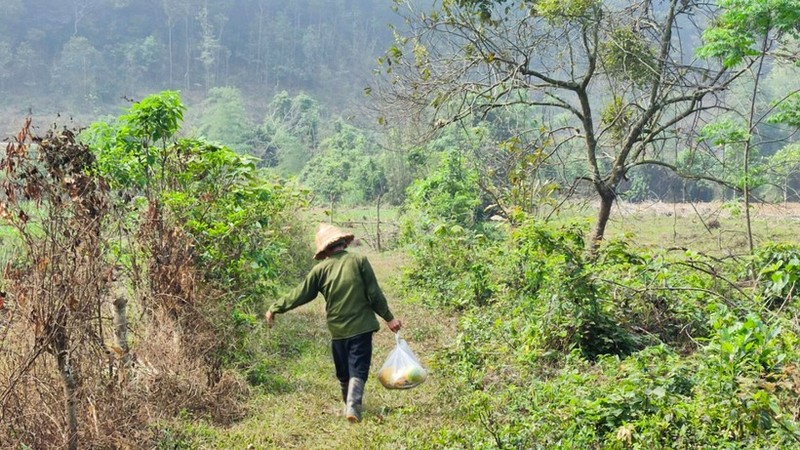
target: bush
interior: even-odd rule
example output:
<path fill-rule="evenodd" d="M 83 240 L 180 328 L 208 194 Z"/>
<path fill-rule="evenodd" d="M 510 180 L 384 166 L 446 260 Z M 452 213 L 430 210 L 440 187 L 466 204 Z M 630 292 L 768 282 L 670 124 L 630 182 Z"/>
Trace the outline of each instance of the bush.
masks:
<path fill-rule="evenodd" d="M 632 248 L 623 241 L 606 241 L 595 255 L 587 255 L 581 226 L 555 227 L 526 221 L 512 230 L 495 229 L 484 235 L 455 226 L 444 227 L 412 247 L 413 258 L 402 281 L 410 292 L 434 306 L 448 306 L 460 312 L 458 339 L 437 355 L 436 369 L 440 377 L 450 380 L 440 400 L 454 405 L 465 423 L 434 436 L 431 447 L 469 448 L 787 448 L 800 440 L 795 399 L 800 390 L 797 347 L 797 323 L 787 315 L 758 316 L 760 307 L 736 281 L 737 261 L 722 261 L 689 252 L 682 254 L 647 253 Z M 788 262 L 779 267 L 792 267 L 792 256 L 769 260 Z"/>
<path fill-rule="evenodd" d="M 763 298 L 764 303 L 771 308 L 782 307 L 786 305 L 791 305 L 798 291 L 798 284 L 800 280 L 800 246 L 788 244 L 769 243 L 756 251 L 749 267 L 749 276 L 756 279 L 759 289 L 759 293 Z"/>
<path fill-rule="evenodd" d="M 468 229 L 479 229 L 479 208 L 481 201 L 477 185 L 477 173 L 468 167 L 462 155 L 455 149 L 444 153 L 441 163 L 428 177 L 415 181 L 407 190 L 407 197 L 405 205 L 408 214 L 402 229 L 403 237 L 408 240 L 413 240 L 435 228 L 441 223 L 455 225 Z"/>
<path fill-rule="evenodd" d="M 441 306 L 462 310 L 472 306 L 480 306 L 488 303 L 497 287 L 489 272 L 495 254 L 499 249 L 489 236 L 459 226 L 441 223 L 433 228 L 431 232 L 421 236 L 418 241 L 409 248 L 412 260 L 410 268 L 406 269 L 403 284 L 408 293 L 413 297 L 415 293 L 431 306 Z"/>

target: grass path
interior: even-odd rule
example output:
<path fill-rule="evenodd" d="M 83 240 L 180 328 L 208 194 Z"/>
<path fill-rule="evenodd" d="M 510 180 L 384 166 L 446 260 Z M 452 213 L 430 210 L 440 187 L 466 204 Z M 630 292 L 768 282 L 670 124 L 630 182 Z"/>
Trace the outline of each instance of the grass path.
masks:
<path fill-rule="evenodd" d="M 263 330 L 265 346 L 271 349 L 268 359 L 275 362 L 270 371 L 272 379 L 268 388 L 259 389 L 249 400 L 249 415 L 242 420 L 227 427 L 215 426 L 194 418 L 183 419 L 180 426 L 190 448 L 317 449 L 346 449 L 415 448 L 453 418 L 452 406 L 442 401 L 438 393 L 446 381 L 438 378 L 430 360 L 432 353 L 451 342 L 456 320 L 438 314 L 420 305 L 409 303 L 394 287 L 392 281 L 399 273 L 401 262 L 395 253 L 371 254 L 362 249 L 358 250 L 368 255 L 395 315 L 404 322 L 403 335 L 431 373 L 427 382 L 417 388 L 406 391 L 392 391 L 384 389 L 377 380 L 376 374 L 394 344 L 393 334 L 384 326 L 375 336 L 372 370 L 366 388 L 364 421 L 359 424 L 349 424 L 341 414 L 342 405 L 329 348 L 330 342 L 324 319 L 324 302 L 320 299 L 283 315 L 279 315 L 273 328 Z"/>

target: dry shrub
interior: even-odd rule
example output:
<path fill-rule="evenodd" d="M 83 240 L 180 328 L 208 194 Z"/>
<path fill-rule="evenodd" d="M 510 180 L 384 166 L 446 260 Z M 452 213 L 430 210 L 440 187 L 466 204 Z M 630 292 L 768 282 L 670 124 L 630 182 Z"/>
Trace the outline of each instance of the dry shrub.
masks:
<path fill-rule="evenodd" d="M 182 316 L 183 308 L 194 305 L 194 268 L 191 242 L 179 227 L 168 224 L 162 207 L 157 200 L 151 200 L 148 205 L 144 220 L 138 234 L 138 239 L 151 257 L 149 261 L 147 274 L 148 288 L 153 301 L 143 306 L 147 309 L 157 309 L 167 312 L 169 318 L 179 321 Z"/>
<path fill-rule="evenodd" d="M 148 412 L 148 421 L 173 417 L 182 412 L 189 412 L 198 416 L 204 416 L 216 422 L 227 423 L 242 417 L 244 411 L 240 405 L 242 398 L 247 392 L 247 386 L 240 376 L 230 371 L 222 371 L 216 383 L 208 383 L 208 362 L 211 345 L 218 340 L 210 329 L 197 329 L 177 331 L 178 327 L 153 326 L 155 322 L 144 324 L 144 339 L 135 346 L 135 361 L 131 370 L 130 388 L 144 400 L 147 405 L 156 410 Z M 162 323 L 169 320 L 163 317 L 157 322 Z M 186 337 L 192 337 L 190 344 Z"/>
<path fill-rule="evenodd" d="M 104 180 L 88 175 L 93 159 L 89 149 L 75 141 L 72 131 L 52 129 L 43 139 L 32 136 L 27 122 L 15 143 L 9 145 L 0 166 L 5 173 L 0 191 L 0 215 L 15 229 L 19 243 L 17 257 L 4 268 L 0 287 L 4 290 L 0 321 L 0 440 L 0 448 L 151 448 L 157 438 L 153 424 L 185 412 L 225 424 L 242 416 L 241 398 L 247 394 L 246 384 L 232 372 L 221 371 L 218 330 L 213 327 L 214 291 L 199 289 L 190 240 L 163 213 L 156 200 L 151 199 L 138 235 L 125 237 L 146 260 L 143 264 L 131 264 L 125 274 L 109 262 L 107 244 L 122 237 L 108 235 L 112 219 Z"/>
<path fill-rule="evenodd" d="M 149 448 L 156 437 L 156 430 L 151 425 L 161 420 L 168 420 L 186 412 L 225 425 L 244 416 L 243 399 L 248 392 L 247 383 L 235 372 L 223 371 L 219 381 L 211 387 L 207 382 L 205 362 L 189 354 L 184 347 L 175 343 L 175 336 L 164 328 L 146 331 L 141 344 L 134 346 L 136 354 L 125 383 L 120 383 L 112 362 L 81 356 L 75 366 L 80 367 L 77 411 L 79 427 L 78 441 L 82 448 Z M 64 448 L 67 444 L 67 424 L 64 417 L 64 393 L 53 358 L 38 358 L 28 365 L 31 355 L 21 351 L 10 352 L 4 344 L 2 362 L 0 366 L 0 385 L 5 386 L 14 385 L 4 400 L 3 417 L 4 431 L 0 433 L 0 448 Z M 26 339 L 13 331 L 6 338 L 5 344 Z M 22 327 L 11 327 L 29 335 Z M 27 370 L 19 370 L 27 365 Z"/>

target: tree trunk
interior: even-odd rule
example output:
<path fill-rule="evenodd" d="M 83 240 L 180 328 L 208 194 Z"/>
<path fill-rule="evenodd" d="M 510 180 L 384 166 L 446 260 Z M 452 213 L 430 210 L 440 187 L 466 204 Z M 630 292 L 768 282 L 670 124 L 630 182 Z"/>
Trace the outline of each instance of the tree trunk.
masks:
<path fill-rule="evenodd" d="M 185 82 L 185 87 L 187 91 L 190 90 L 191 84 L 191 79 L 190 79 L 192 67 L 191 66 L 191 49 L 190 34 L 189 30 L 190 26 L 189 17 L 187 16 L 184 23 L 184 33 L 186 42 L 185 49 L 185 64 L 186 68 L 184 76 Z"/>
<path fill-rule="evenodd" d="M 78 450 L 78 430 L 77 407 L 77 382 L 73 367 L 70 360 L 69 349 L 69 340 L 64 323 L 59 323 L 54 326 L 57 327 L 54 333 L 52 345 L 56 358 L 58 368 L 64 388 L 65 398 L 65 412 L 67 423 L 67 449 L 72 450 Z"/>
<path fill-rule="evenodd" d="M 752 220 L 750 210 L 751 203 L 750 174 L 750 159 L 752 144 L 752 136 L 757 125 L 756 118 L 756 105 L 759 89 L 759 83 L 761 76 L 766 53 L 769 47 L 769 29 L 764 36 L 761 52 L 758 63 L 757 70 L 755 74 L 754 83 L 751 97 L 750 110 L 748 121 L 748 137 L 744 144 L 744 183 L 743 190 L 746 224 L 749 252 L 752 254 L 754 250 L 754 244 L 752 226 Z"/>
<path fill-rule="evenodd" d="M 605 185 L 600 186 L 596 186 L 600 197 L 600 204 L 598 213 L 596 226 L 591 238 L 590 253 L 595 254 L 601 243 L 604 237 L 605 230 L 610 217 L 611 209 L 615 199 L 615 195 L 612 189 Z"/>
<path fill-rule="evenodd" d="M 789 181 L 789 177 L 787 176 L 784 183 L 783 190 L 783 203 L 785 207 L 788 202 L 788 195 Z"/>
<path fill-rule="evenodd" d="M 127 337 L 128 325 L 126 312 L 127 300 L 124 295 L 120 294 L 113 302 L 113 317 L 114 327 L 115 349 L 121 362 L 118 373 L 118 382 L 122 383 L 126 381 L 129 365 L 130 367 L 131 357 Z"/>
<path fill-rule="evenodd" d="M 168 16 L 168 21 L 167 19 L 168 27 L 168 47 L 169 69 L 169 88 L 172 89 L 173 87 L 173 71 L 174 73 L 173 64 L 173 45 L 172 32 L 173 26 L 171 17 Z"/>
<path fill-rule="evenodd" d="M 751 151 L 751 140 L 749 137 L 744 146 L 744 182 L 743 191 L 746 227 L 747 238 L 749 251 L 752 255 L 754 248 L 751 212 L 750 213 L 751 202 L 750 198 L 751 192 L 749 184 L 750 168 L 749 162 Z M 754 131 L 752 123 L 749 128 L 750 132 Z M 754 92 L 753 101 L 753 109 L 755 104 L 755 94 Z M 756 79 L 756 87 L 759 85 Z M 751 121 L 754 114 L 751 114 Z"/>
<path fill-rule="evenodd" d="M 376 218 L 376 247 L 378 252 L 382 252 L 381 244 L 380 217 L 382 194 L 377 197 Z"/>

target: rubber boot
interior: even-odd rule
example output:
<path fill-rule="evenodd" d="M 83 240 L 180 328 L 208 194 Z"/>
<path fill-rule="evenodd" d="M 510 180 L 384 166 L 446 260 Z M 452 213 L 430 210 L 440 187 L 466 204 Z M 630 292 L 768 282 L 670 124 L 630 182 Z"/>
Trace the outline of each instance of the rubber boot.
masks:
<path fill-rule="evenodd" d="M 345 381 L 340 381 L 339 380 L 341 389 L 343 406 L 343 413 L 346 417 L 347 411 L 347 402 L 349 387 L 349 382 Z"/>
<path fill-rule="evenodd" d="M 361 421 L 362 403 L 364 388 L 364 380 L 357 378 L 351 378 L 349 381 L 348 392 L 346 406 L 346 417 L 349 422 L 356 423 Z"/>

